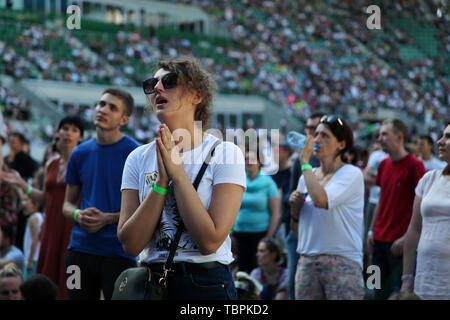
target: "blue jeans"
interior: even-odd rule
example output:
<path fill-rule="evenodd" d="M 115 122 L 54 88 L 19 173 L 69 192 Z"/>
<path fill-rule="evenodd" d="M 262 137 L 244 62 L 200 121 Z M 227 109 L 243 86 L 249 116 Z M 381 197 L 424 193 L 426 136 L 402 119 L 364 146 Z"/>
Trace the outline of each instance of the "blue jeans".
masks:
<path fill-rule="evenodd" d="M 232 274 L 229 267 L 224 265 L 224 266 L 208 269 L 205 274 L 199 274 L 183 272 L 178 272 L 168 280 L 168 300 L 237 300 L 237 295 Z"/>
<path fill-rule="evenodd" d="M 287 250 L 288 258 L 287 256 L 288 279 L 288 300 L 295 300 L 295 277 L 297 266 L 298 261 L 300 256 L 296 251 L 298 243 L 298 241 L 291 230 L 287 236 L 286 240 Z"/>

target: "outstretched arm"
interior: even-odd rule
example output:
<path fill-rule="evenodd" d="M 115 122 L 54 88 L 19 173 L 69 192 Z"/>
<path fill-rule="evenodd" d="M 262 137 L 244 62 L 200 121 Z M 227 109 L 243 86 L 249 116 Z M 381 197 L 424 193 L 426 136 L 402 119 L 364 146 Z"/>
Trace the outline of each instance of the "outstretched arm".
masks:
<path fill-rule="evenodd" d="M 11 169 L 11 171 L 9 172 L 2 171 L 0 174 L 1 179 L 18 187 L 24 191 L 29 193 L 28 196 L 34 200 L 41 202 L 39 203 L 44 203 L 45 199 L 45 186 L 44 184 L 44 189 L 43 191 L 35 188 L 32 188 L 30 184 L 29 186 L 27 183 L 16 170 Z"/>

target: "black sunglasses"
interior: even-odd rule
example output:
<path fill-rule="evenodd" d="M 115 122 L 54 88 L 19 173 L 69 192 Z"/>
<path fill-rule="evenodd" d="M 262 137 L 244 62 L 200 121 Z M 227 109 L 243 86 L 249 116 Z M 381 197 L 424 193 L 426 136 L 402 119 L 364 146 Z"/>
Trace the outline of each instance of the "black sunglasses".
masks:
<path fill-rule="evenodd" d="M 341 119 L 338 116 L 334 115 L 329 116 L 325 115 L 320 119 L 320 122 L 318 123 L 325 123 L 332 124 L 336 122 L 338 122 L 343 128 L 343 123 Z"/>
<path fill-rule="evenodd" d="M 178 74 L 174 72 L 170 72 L 165 75 L 161 78 L 162 86 L 163 84 L 164 89 L 172 89 L 176 87 L 178 82 Z M 142 82 L 144 93 L 147 94 L 152 94 L 156 92 L 155 87 L 159 81 L 161 79 L 152 77 Z"/>

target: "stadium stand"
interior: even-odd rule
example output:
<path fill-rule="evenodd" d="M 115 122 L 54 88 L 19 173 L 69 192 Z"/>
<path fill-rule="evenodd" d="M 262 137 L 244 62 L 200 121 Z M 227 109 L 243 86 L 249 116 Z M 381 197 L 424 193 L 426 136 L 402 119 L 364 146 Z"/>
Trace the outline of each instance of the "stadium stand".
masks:
<path fill-rule="evenodd" d="M 361 128 L 360 138 L 371 137 L 372 128 L 359 120 L 375 120 L 381 118 L 381 110 L 399 112 L 412 121 L 417 121 L 420 131 L 438 129 L 444 118 L 449 115 L 449 40 L 442 20 L 432 13 L 436 8 L 432 1 L 417 1 L 417 6 L 411 10 L 401 2 L 384 6 L 380 3 L 385 21 L 382 30 L 360 32 L 367 18 L 363 1 L 322 1 L 312 3 L 305 1 L 228 1 L 208 0 L 202 1 L 180 0 L 171 2 L 198 6 L 216 18 L 231 38 L 195 34 L 159 28 L 140 27 L 133 25 L 118 26 L 113 24 L 83 20 L 83 32 L 71 32 L 62 27 L 59 16 L 0 10 L 0 28 L 6 31 L 0 33 L 1 72 L 19 79 L 26 78 L 126 86 L 138 86 L 161 56 L 194 55 L 215 75 L 222 93 L 255 94 L 268 98 L 285 112 L 286 116 L 304 119 L 317 110 L 336 113 L 355 122 L 356 126 Z"/>

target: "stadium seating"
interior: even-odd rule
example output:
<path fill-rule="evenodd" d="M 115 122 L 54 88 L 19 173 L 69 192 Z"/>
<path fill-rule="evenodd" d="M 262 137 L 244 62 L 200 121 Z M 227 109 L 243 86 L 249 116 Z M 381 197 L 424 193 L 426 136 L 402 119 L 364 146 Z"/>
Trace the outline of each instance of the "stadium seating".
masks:
<path fill-rule="evenodd" d="M 288 116 L 304 118 L 317 109 L 349 116 L 349 107 L 355 108 L 358 114 L 374 114 L 381 107 L 404 111 L 406 115 L 424 121 L 426 112 L 431 111 L 436 122 L 448 115 L 446 103 L 450 73 L 449 53 L 439 39 L 446 39 L 439 21 L 424 19 L 423 8 L 406 10 L 397 4 L 382 6 L 384 17 L 383 30 L 361 32 L 368 15 L 363 11 L 363 1 L 337 1 L 312 3 L 307 1 L 222 1 L 217 0 L 201 1 L 181 0 L 177 2 L 202 6 L 204 10 L 215 16 L 230 34 L 230 38 L 214 37 L 166 29 L 139 28 L 132 25 L 119 25 L 87 20 L 82 20 L 83 32 L 55 32 L 50 23 L 57 23 L 58 17 L 22 12 L 7 16 L 4 10 L 0 10 L 0 27 L 6 31 L 0 34 L 0 38 L 13 53 L 15 64 L 25 65 L 22 77 L 40 78 L 67 81 L 138 86 L 161 57 L 185 54 L 194 55 L 214 74 L 222 93 L 252 93 L 267 97 L 283 108 Z M 30 43 L 34 40 L 27 36 L 22 46 L 15 45 L 15 41 L 35 27 L 44 34 L 44 41 L 37 58 L 30 56 Z M 50 67 L 43 71 L 39 58 L 48 56 Z M 0 72 L 12 72 L 4 61 L 0 66 Z M 233 13 L 231 18 L 223 13 L 228 7 Z"/>

